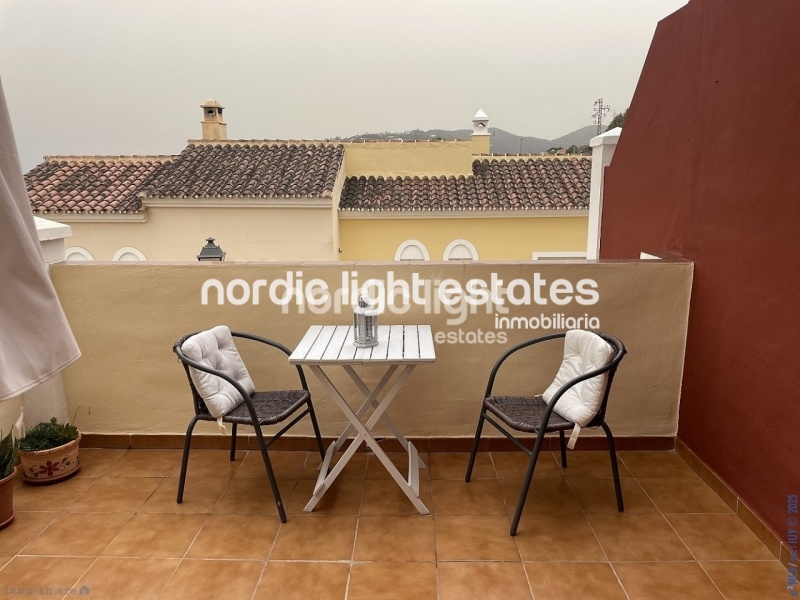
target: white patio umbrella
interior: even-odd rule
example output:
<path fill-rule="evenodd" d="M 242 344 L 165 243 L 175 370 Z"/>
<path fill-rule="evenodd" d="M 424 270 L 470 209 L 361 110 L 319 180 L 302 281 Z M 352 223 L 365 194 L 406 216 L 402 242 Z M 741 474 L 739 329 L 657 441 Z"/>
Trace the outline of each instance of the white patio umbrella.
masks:
<path fill-rule="evenodd" d="M 39 243 L 24 181 L 2 86 L 0 81 L 0 401 L 17 396 L 49 378 L 81 356 L 48 274 Z"/>

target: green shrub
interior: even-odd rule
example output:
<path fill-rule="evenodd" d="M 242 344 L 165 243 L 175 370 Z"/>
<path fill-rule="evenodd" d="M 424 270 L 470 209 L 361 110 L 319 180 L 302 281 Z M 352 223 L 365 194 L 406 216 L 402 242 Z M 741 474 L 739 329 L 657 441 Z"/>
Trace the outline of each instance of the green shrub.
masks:
<path fill-rule="evenodd" d="M 77 427 L 68 423 L 62 424 L 57 422 L 57 420 L 54 416 L 49 422 L 42 422 L 27 431 L 24 437 L 19 440 L 19 449 L 25 451 L 38 451 L 51 449 L 65 444 L 78 438 L 79 433 Z"/>
<path fill-rule="evenodd" d="M 4 478 L 10 475 L 16 465 L 19 442 L 13 439 L 12 432 L 9 432 L 0 442 L 0 479 Z"/>

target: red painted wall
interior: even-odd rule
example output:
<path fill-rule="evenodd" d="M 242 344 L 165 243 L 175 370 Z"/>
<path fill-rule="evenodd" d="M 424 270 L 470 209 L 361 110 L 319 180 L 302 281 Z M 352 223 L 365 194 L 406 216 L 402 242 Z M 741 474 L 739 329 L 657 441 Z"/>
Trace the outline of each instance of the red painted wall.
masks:
<path fill-rule="evenodd" d="M 787 536 L 787 494 L 800 494 L 800 1 L 790 0 L 695 0 L 659 23 L 614 158 L 606 173 L 601 240 L 601 258 L 638 258 L 640 251 L 676 254 L 695 261 L 678 437 L 709 465 L 785 540 Z"/>

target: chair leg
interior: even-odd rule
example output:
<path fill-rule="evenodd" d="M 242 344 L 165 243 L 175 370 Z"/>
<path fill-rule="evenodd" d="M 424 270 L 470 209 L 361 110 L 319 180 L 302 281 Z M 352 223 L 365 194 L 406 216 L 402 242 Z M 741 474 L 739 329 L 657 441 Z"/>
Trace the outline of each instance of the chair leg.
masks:
<path fill-rule="evenodd" d="M 470 481 L 477 453 L 485 417 L 486 408 L 482 408 L 477 426 L 474 440 L 471 452 L 465 477 L 466 482 Z"/>
<path fill-rule="evenodd" d="M 287 520 L 286 515 L 271 463 L 260 426 L 256 423 L 255 431 L 262 457 L 276 504 L 281 522 L 286 524 Z"/>
<path fill-rule="evenodd" d="M 545 436 L 541 433 L 537 434 L 533 450 L 531 454 L 528 467 L 519 497 L 517 506 L 510 530 L 510 535 L 515 537 L 522 512 L 532 480 L 533 475 L 540 451 L 543 440 Z"/>
<path fill-rule="evenodd" d="M 564 430 L 559 430 L 560 444 L 561 457 L 562 467 L 567 469 L 567 452 L 565 434 Z"/>
<path fill-rule="evenodd" d="M 191 445 L 191 438 L 193 430 L 198 420 L 197 414 L 195 415 L 190 422 L 185 437 L 184 447 L 181 465 L 181 469 L 178 487 L 177 498 L 177 503 L 182 504 L 186 476 L 187 472 L 189 453 Z"/>
<path fill-rule="evenodd" d="M 613 435 L 608 425 L 603 421 L 601 425 L 606 434 L 608 440 L 610 459 L 615 488 L 616 497 L 618 509 L 619 512 L 624 512 L 624 507 L 619 472 Z"/>
<path fill-rule="evenodd" d="M 325 451 L 321 436 L 320 430 L 313 405 L 311 400 L 309 398 L 308 404 L 310 413 L 310 417 L 314 431 L 316 440 L 321 458 L 323 461 L 325 457 Z"/>
<path fill-rule="evenodd" d="M 230 457 L 230 461 L 235 461 L 236 446 L 237 438 L 237 423 L 233 423 L 232 426 L 231 442 Z"/>

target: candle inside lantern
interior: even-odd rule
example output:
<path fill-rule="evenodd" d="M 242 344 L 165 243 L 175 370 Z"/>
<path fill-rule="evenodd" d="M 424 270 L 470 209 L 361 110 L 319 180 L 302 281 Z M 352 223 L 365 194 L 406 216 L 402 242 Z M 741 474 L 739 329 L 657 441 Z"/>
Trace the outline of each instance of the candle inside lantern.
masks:
<path fill-rule="evenodd" d="M 372 308 L 368 297 L 360 296 L 354 311 L 354 344 L 358 347 L 372 347 L 378 345 L 378 311 Z"/>

